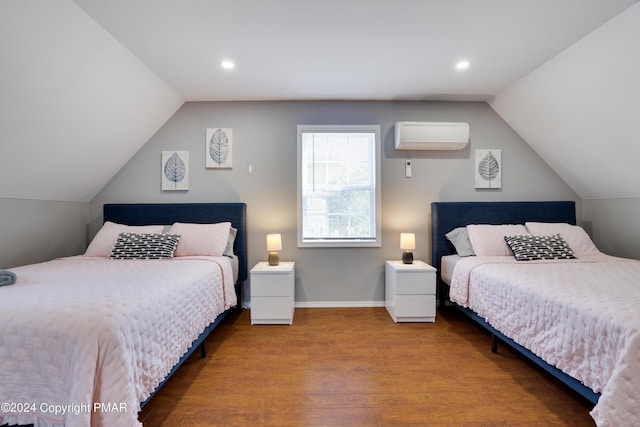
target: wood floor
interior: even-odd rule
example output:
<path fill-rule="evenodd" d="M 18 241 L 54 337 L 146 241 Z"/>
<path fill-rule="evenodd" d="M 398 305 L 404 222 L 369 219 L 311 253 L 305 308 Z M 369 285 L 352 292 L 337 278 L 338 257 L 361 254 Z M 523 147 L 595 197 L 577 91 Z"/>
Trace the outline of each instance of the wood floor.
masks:
<path fill-rule="evenodd" d="M 207 340 L 208 358 L 200 359 L 197 351 L 141 411 L 140 418 L 145 427 L 165 426 L 478 426 L 593 426 L 588 404 L 504 347 L 500 347 L 499 354 L 491 354 L 489 337 L 452 308 L 439 312 L 436 323 L 393 323 L 384 308 L 331 309 L 296 309 L 293 325 L 250 325 L 250 312 L 233 313 Z"/>

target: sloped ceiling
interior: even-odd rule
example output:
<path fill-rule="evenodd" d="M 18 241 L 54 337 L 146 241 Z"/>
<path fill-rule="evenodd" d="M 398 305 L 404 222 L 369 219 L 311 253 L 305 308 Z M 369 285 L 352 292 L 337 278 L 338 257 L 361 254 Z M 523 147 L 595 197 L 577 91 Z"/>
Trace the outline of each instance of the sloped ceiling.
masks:
<path fill-rule="evenodd" d="M 537 81 L 563 89 L 566 77 L 580 74 L 584 81 L 577 89 L 592 85 L 607 93 L 637 88 L 638 80 L 615 64 L 605 67 L 609 51 L 628 41 L 637 52 L 638 31 L 632 44 L 626 37 L 625 20 L 638 22 L 636 6 L 611 23 L 605 24 L 637 1 L 627 0 L 551 0 L 529 1 L 498 0 L 445 2 L 436 0 L 377 1 L 211 0 L 3 0 L 0 4 L 0 53 L 3 57 L 0 105 L 0 146 L 3 164 L 0 168 L 0 197 L 88 201 L 186 100 L 238 100 L 319 99 L 486 100 L 521 133 L 582 197 L 617 197 L 620 193 L 609 193 L 610 186 L 598 187 L 591 181 L 600 178 L 571 164 L 576 147 L 564 148 L 565 135 L 610 135 L 613 131 L 630 137 L 632 124 L 613 120 L 633 113 L 630 105 L 610 97 L 617 105 L 603 105 L 599 96 L 582 98 L 584 114 L 565 126 L 580 127 L 576 134 L 545 119 L 548 135 L 530 131 L 540 123 L 531 103 L 545 107 L 572 102 L 569 87 L 558 98 L 541 96 Z M 597 51 L 598 74 L 573 70 L 574 60 L 556 62 L 590 38 L 580 61 Z M 619 138 L 609 138 L 610 167 L 623 156 Z M 599 120 L 603 109 L 629 108 L 609 121 Z M 596 146 L 583 149 L 586 164 L 602 158 Z M 230 72 L 218 66 L 223 59 L 234 60 L 237 66 Z M 471 65 L 466 71 L 454 70 L 455 63 L 465 58 Z M 591 123 L 598 131 L 580 129 L 583 120 Z M 614 28 L 607 33 L 597 29 L 604 24 Z M 552 77 L 528 79 L 541 72 Z"/>
<path fill-rule="evenodd" d="M 72 201 L 89 201 L 183 103 L 181 96 L 75 4 L 66 0 L 3 0 L 0 4 L 0 161 L 0 197 L 30 199 Z"/>
<path fill-rule="evenodd" d="M 516 83 L 499 93 L 491 105 L 565 181 L 583 199 L 640 198 L 640 55 L 640 4 L 637 4 L 597 29 Z"/>

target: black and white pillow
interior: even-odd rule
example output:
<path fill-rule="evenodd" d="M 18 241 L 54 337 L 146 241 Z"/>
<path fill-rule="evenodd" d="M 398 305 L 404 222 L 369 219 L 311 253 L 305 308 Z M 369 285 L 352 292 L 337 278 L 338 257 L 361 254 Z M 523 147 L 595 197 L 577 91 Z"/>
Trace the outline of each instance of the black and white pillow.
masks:
<path fill-rule="evenodd" d="M 120 233 L 110 255 L 111 259 L 162 259 L 173 258 L 173 256 L 179 241 L 180 235 L 176 234 L 127 233 Z"/>
<path fill-rule="evenodd" d="M 571 249 L 563 238 L 558 234 L 553 235 L 541 236 L 527 235 L 505 236 L 504 239 L 511 249 L 517 261 L 526 261 L 550 259 L 576 259 L 576 257 Z"/>

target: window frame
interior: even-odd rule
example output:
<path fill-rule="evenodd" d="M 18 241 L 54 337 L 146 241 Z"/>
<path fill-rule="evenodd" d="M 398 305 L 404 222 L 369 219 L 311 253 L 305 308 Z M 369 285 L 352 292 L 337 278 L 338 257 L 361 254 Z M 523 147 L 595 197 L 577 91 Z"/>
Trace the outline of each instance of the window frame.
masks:
<path fill-rule="evenodd" d="M 381 247 L 381 152 L 380 125 L 297 125 L 297 246 L 310 248 L 313 247 Z M 327 133 L 366 133 L 370 132 L 374 134 L 374 167 L 375 205 L 374 209 L 375 221 L 375 239 L 360 240 L 356 239 L 321 239 L 305 240 L 303 237 L 302 219 L 303 211 L 302 205 L 303 199 L 302 177 L 303 167 L 303 156 L 302 137 L 303 133 L 312 133 L 310 132 Z"/>

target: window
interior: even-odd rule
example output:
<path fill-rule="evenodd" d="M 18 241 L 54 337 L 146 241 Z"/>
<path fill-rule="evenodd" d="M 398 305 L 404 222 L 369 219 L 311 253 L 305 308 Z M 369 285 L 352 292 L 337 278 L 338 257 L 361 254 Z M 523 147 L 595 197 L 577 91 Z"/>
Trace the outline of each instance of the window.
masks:
<path fill-rule="evenodd" d="M 380 246 L 380 162 L 379 143 L 380 127 L 376 125 L 356 126 L 321 126 L 299 125 L 298 131 L 298 247 L 335 247 Z"/>

